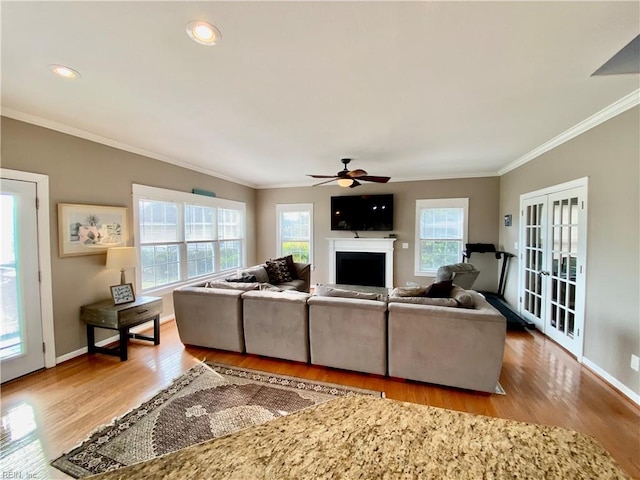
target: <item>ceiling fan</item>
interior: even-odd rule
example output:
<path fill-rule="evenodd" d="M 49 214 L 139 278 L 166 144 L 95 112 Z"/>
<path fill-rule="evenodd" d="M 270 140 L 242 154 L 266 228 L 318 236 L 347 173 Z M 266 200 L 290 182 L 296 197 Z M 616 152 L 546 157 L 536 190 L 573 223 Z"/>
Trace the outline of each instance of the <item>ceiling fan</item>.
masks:
<path fill-rule="evenodd" d="M 371 176 L 363 169 L 348 170 L 347 166 L 351 161 L 351 159 L 345 158 L 340 160 L 344 165 L 344 169 L 340 171 L 335 175 L 316 175 L 308 174 L 307 176 L 314 178 L 326 178 L 330 179 L 313 185 L 313 186 L 317 186 L 325 184 L 337 179 L 338 185 L 343 187 L 354 188 L 361 185 L 360 181 L 366 181 L 380 183 L 387 183 L 390 179 L 390 177 L 384 176 Z"/>

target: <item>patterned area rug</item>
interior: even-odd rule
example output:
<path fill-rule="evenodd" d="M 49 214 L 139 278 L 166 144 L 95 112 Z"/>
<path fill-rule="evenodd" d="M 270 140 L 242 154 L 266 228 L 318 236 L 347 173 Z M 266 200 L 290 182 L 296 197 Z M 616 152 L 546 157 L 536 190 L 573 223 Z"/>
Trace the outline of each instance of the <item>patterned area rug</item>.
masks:
<path fill-rule="evenodd" d="M 195 366 L 151 399 L 112 423 L 99 429 L 80 445 L 52 462 L 54 467 L 76 478 L 112 470 L 143 461 L 283 416 L 339 397 L 364 396 L 384 397 L 384 393 L 358 389 L 217 364 L 208 363 Z"/>

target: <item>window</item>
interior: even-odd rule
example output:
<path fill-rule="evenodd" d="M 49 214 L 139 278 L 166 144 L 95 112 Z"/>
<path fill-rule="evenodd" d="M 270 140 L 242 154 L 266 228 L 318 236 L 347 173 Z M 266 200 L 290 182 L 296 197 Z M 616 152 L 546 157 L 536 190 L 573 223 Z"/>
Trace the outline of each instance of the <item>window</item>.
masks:
<path fill-rule="evenodd" d="M 313 213 L 313 204 L 276 204 L 277 222 L 277 240 L 278 256 L 283 256 L 291 254 L 295 262 L 312 263 Z"/>
<path fill-rule="evenodd" d="M 136 273 L 139 289 L 143 292 L 187 282 L 196 278 L 243 267 L 245 260 L 245 203 L 133 184 L 134 223 L 140 256 L 140 267 Z"/>
<path fill-rule="evenodd" d="M 416 201 L 416 232 L 415 275 L 434 275 L 439 266 L 461 262 L 464 246 L 467 241 L 468 198 L 456 198 L 452 199 L 428 199 Z"/>

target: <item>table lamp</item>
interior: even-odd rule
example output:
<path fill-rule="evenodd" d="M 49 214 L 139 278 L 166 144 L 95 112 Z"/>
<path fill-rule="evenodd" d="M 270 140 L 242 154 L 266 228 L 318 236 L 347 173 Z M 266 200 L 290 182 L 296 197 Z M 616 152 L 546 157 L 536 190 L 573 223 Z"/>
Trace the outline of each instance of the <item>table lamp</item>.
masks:
<path fill-rule="evenodd" d="M 106 268 L 111 269 L 120 269 L 121 275 L 120 281 L 122 285 L 126 284 L 125 273 L 125 268 L 130 268 L 137 267 L 138 263 L 138 258 L 137 249 L 134 247 L 112 247 L 107 250 L 106 264 Z"/>

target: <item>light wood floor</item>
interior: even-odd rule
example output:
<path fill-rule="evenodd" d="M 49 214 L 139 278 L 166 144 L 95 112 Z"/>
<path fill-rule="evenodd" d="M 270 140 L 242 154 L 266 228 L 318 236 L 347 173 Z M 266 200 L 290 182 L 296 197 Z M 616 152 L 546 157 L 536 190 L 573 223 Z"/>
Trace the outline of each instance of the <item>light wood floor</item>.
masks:
<path fill-rule="evenodd" d="M 98 354 L 81 356 L 50 369 L 34 373 L 3 385 L 1 390 L 2 410 L 1 436 L 13 441 L 3 446 L 0 470 L 7 479 L 7 472 L 15 478 L 70 478 L 47 465 L 49 461 L 75 446 L 97 427 L 126 412 L 151 396 L 197 362 L 206 360 L 357 387 L 385 391 L 388 398 L 521 421 L 571 428 L 595 437 L 633 478 L 640 478 L 640 409 L 575 360 L 561 348 L 540 334 L 526 331 L 508 333 L 504 364 L 500 381 L 508 395 L 490 395 L 320 367 L 248 355 L 184 346 L 180 343 L 174 323 L 170 321 L 161 327 L 161 345 L 154 347 L 143 341 L 131 340 L 128 362 L 120 362 L 118 358 Z"/>

